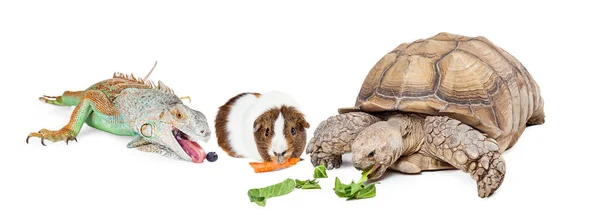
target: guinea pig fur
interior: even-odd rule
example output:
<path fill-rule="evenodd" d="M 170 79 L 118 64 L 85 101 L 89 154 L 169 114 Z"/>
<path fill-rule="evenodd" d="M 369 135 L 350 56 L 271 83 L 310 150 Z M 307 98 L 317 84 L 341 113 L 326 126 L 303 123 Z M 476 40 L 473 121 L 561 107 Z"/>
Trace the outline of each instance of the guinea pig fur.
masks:
<path fill-rule="evenodd" d="M 238 158 L 249 158 L 261 161 L 270 161 L 282 163 L 291 158 L 299 158 L 304 151 L 306 143 L 306 129 L 310 127 L 299 107 L 298 103 L 290 96 L 281 92 L 273 91 L 262 94 L 258 93 L 241 93 L 230 99 L 223 105 L 219 109 L 215 122 L 217 141 L 220 147 L 230 156 Z"/>

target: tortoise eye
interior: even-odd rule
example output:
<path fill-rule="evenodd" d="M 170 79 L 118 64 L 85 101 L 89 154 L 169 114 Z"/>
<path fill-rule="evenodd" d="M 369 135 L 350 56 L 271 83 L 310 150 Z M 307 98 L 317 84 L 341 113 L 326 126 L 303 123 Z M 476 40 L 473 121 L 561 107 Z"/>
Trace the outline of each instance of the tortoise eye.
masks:
<path fill-rule="evenodd" d="M 375 153 L 375 150 L 371 151 L 368 155 L 368 158 L 370 158 L 374 157 Z"/>

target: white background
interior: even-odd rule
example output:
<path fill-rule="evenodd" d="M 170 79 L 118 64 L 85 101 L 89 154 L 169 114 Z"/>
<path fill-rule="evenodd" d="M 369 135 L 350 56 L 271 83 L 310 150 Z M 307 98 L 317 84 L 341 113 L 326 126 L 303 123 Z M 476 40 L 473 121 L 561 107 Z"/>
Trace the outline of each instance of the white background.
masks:
<path fill-rule="evenodd" d="M 243 221 L 357 221 L 361 219 L 395 221 L 514 221 L 518 220 L 597 221 L 598 199 L 598 105 L 598 20 L 598 6 L 576 1 L 534 3 L 499 1 L 493 3 L 453 1 L 370 2 L 361 4 L 352 2 L 297 1 L 293 3 L 250 1 L 181 2 L 177 1 L 101 1 L 84 3 L 80 1 L 1 1 L 0 6 L 0 72 L 2 76 L 0 179 L 0 221 L 202 221 L 231 219 Z M 307 160 L 287 170 L 256 175 L 244 160 L 230 158 L 217 147 L 215 136 L 203 148 L 219 153 L 218 162 L 197 164 L 168 159 L 125 147 L 132 138 L 116 136 L 85 126 L 78 137 L 79 143 L 50 142 L 44 148 L 35 137 L 25 144 L 26 134 L 43 128 L 58 129 L 68 122 L 72 108 L 51 106 L 36 99 L 43 94 L 59 95 L 66 90 L 81 90 L 118 72 L 132 73 L 142 77 L 158 61 L 151 79 L 163 81 L 182 96 L 192 96 L 190 106 L 204 112 L 212 123 L 218 107 L 237 93 L 282 90 L 292 95 L 302 104 L 310 123 L 309 138 L 319 122 L 336 113 L 338 107 L 352 106 L 365 75 L 383 55 L 402 43 L 432 36 L 442 31 L 471 36 L 484 36 L 513 55 L 525 65 L 541 88 L 547 118 L 544 125 L 528 128 L 514 148 L 504 154 L 508 170 L 503 185 L 491 198 L 479 199 L 475 182 L 468 174 L 458 171 L 428 172 L 411 176 L 390 171 L 377 187 L 377 197 L 349 202 L 336 196 L 332 189 L 336 175 L 345 183 L 360 176 L 347 160 L 341 169 L 328 171 L 330 178 L 321 180 L 322 190 L 295 190 L 289 195 L 268 200 L 265 209 L 250 203 L 246 194 L 248 189 L 274 184 L 287 178 L 310 179 L 313 166 Z"/>

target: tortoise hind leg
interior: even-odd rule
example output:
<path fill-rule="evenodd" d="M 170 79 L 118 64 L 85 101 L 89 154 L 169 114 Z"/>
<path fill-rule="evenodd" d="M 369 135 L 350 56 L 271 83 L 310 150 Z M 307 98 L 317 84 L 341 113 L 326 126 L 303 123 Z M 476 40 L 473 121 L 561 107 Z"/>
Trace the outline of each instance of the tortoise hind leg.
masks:
<path fill-rule="evenodd" d="M 430 116 L 425 119 L 425 130 L 426 138 L 425 143 L 422 149 L 440 159 L 449 163 L 464 172 L 468 172 L 473 179 L 477 181 L 478 191 L 478 195 L 483 198 L 487 197 L 496 191 L 502 183 L 505 175 L 505 163 L 498 148 L 498 144 L 493 138 L 488 138 L 479 131 L 466 124 L 452 118 L 439 116 Z"/>
<path fill-rule="evenodd" d="M 533 114 L 528 120 L 526 124 L 528 126 L 540 125 L 544 123 L 545 121 L 545 114 L 543 110 L 541 110 Z"/>
<path fill-rule="evenodd" d="M 306 151 L 311 157 L 311 161 L 314 166 L 323 164 L 327 169 L 340 168 L 342 160 L 341 155 L 351 152 L 350 145 L 361 131 L 372 124 L 381 120 L 379 118 L 369 114 L 361 112 L 351 112 L 330 117 L 326 120 L 320 123 L 314 132 L 314 136 L 308 143 Z"/>
<path fill-rule="evenodd" d="M 432 157 L 425 153 L 415 153 L 415 154 L 399 157 L 401 158 L 388 168 L 404 173 L 411 174 L 417 174 L 423 171 L 432 171 L 441 170 L 456 169 L 454 166 L 446 162 Z"/>
<path fill-rule="evenodd" d="M 539 88 L 536 96 L 534 93 L 534 96 L 538 99 L 534 99 L 534 101 L 529 101 L 534 103 L 533 104 L 534 108 L 532 115 L 528 120 L 526 124 L 526 126 L 530 126 L 539 125 L 543 124 L 545 122 L 544 101 L 540 96 L 539 93 Z"/>

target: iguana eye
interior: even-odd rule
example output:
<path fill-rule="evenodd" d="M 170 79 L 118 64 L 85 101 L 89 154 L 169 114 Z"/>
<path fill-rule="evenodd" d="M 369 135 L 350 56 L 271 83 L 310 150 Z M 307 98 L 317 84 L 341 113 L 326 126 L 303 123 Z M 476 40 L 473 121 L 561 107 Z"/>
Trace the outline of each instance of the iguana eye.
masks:
<path fill-rule="evenodd" d="M 141 126 L 140 132 L 143 136 L 147 137 L 151 137 L 152 136 L 152 132 L 153 130 L 151 125 L 149 124 L 145 124 Z"/>
<path fill-rule="evenodd" d="M 178 119 L 182 119 L 183 117 L 183 115 L 182 114 L 178 112 L 177 114 L 176 112 L 176 116 Z"/>

